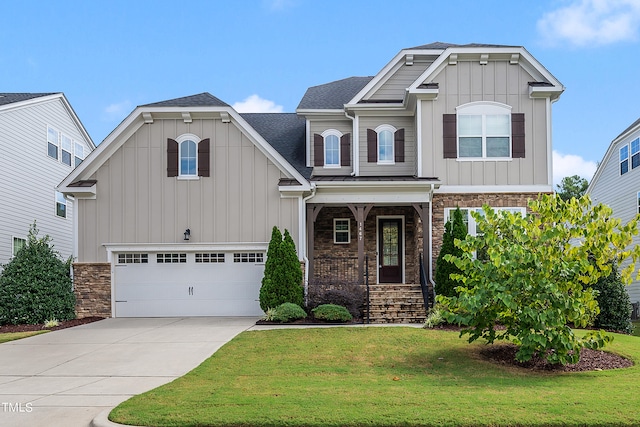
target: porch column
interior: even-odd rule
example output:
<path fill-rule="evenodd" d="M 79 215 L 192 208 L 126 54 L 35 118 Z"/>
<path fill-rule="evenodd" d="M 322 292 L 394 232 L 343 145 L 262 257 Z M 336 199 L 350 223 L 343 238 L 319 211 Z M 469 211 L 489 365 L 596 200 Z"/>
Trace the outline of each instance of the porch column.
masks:
<path fill-rule="evenodd" d="M 423 256 L 423 262 L 427 265 L 431 266 L 431 255 L 429 251 L 429 244 L 431 237 L 431 225 L 429 222 L 429 211 L 427 203 L 418 204 L 417 202 L 412 205 L 417 212 L 421 220 L 423 229 L 423 246 L 422 250 Z"/>
<path fill-rule="evenodd" d="M 349 204 L 348 206 L 355 218 L 357 224 L 358 248 L 358 260 L 359 282 L 361 285 L 364 281 L 365 268 L 364 264 L 365 256 L 364 246 L 365 240 L 364 241 L 365 220 L 373 206 L 372 204 L 362 205 L 357 205 Z"/>
<path fill-rule="evenodd" d="M 314 248 L 315 222 L 319 213 L 323 206 L 322 204 L 308 204 L 307 207 L 306 217 L 307 229 L 307 246 L 308 268 L 309 280 L 313 279 L 314 269 Z"/>

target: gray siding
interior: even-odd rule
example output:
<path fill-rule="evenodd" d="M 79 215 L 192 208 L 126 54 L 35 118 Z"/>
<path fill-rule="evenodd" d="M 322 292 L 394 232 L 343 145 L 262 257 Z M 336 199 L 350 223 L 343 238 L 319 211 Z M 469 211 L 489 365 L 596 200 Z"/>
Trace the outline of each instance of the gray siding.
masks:
<path fill-rule="evenodd" d="M 480 65 L 478 61 L 470 62 L 459 61 L 457 65 L 449 65 L 432 80 L 439 84 L 440 94 L 435 101 L 422 101 L 422 123 L 422 175 L 428 177 L 434 176 L 439 178 L 444 185 L 552 185 L 549 181 L 549 157 L 547 139 L 547 99 L 530 99 L 528 82 L 535 79 L 519 65 L 512 65 L 507 61 L 491 61 L 486 65 Z M 515 158 L 508 161 L 461 161 L 443 158 L 442 119 L 444 113 L 455 113 L 458 106 L 477 101 L 489 101 L 502 103 L 512 107 L 512 113 L 525 113 L 525 158 Z"/>
<path fill-rule="evenodd" d="M 337 130 L 344 134 L 351 133 L 351 143 L 354 144 L 353 129 L 353 122 L 350 120 L 335 120 L 314 120 L 310 122 L 310 142 L 311 146 L 310 155 L 311 161 L 310 165 L 313 166 L 315 158 L 314 155 L 314 134 L 321 134 L 325 131 L 331 129 Z M 334 168 L 314 167 L 312 174 L 316 176 L 330 175 L 335 176 L 343 176 L 350 175 L 353 170 L 353 159 L 351 159 L 351 166 L 347 167 Z"/>
<path fill-rule="evenodd" d="M 590 191 L 590 195 L 593 202 L 606 204 L 612 208 L 614 217 L 619 218 L 624 225 L 638 213 L 638 203 L 637 194 L 640 190 L 640 168 L 631 169 L 631 163 L 629 172 L 620 176 L 619 148 L 640 136 L 640 129 L 629 136 L 613 145 L 611 154 L 600 167 L 599 175 L 592 185 Z M 640 281 L 636 280 L 627 288 L 632 302 L 640 302 Z M 636 236 L 634 240 L 635 245 L 640 244 L 640 237 Z"/>
<path fill-rule="evenodd" d="M 269 241 L 272 227 L 276 225 L 291 232 L 295 242 L 298 238 L 298 199 L 281 198 L 278 189 L 278 180 L 285 175 L 232 123 L 226 125 L 219 120 L 195 120 L 190 124 L 174 119 L 158 119 L 152 124 L 140 127 L 97 171 L 93 177 L 98 180 L 96 200 L 79 199 L 81 221 L 79 225 L 81 262 L 106 261 L 106 252 L 102 244 L 151 243 L 182 243 L 184 229 L 191 228 L 191 243 L 263 243 Z M 192 133 L 202 138 L 211 138 L 211 176 L 192 181 L 166 177 L 166 140 L 185 133 Z"/>
<path fill-rule="evenodd" d="M 67 258 L 73 255 L 73 219 L 74 211 L 72 201 L 67 202 L 67 218 L 56 217 L 55 206 L 55 188 L 73 169 L 47 155 L 47 124 L 70 137 L 84 146 L 85 157 L 91 150 L 60 98 L 17 109 L 0 112 L 0 170 L 2 174 L 0 181 L 0 190 L 6 203 L 0 213 L 0 264 L 5 264 L 12 258 L 12 245 L 13 237 L 26 238 L 31 224 L 36 221 L 40 237 L 51 236 L 53 244 L 62 257 Z"/>
<path fill-rule="evenodd" d="M 365 176 L 390 176 L 394 175 L 403 176 L 411 176 L 415 174 L 416 168 L 416 143 L 415 120 L 413 117 L 400 116 L 386 116 L 388 117 L 375 116 L 371 117 L 361 116 L 359 119 L 359 147 L 360 175 Z M 376 163 L 368 163 L 367 152 L 367 129 L 374 129 L 383 124 L 393 125 L 396 129 L 405 128 L 405 162 L 388 165 L 380 165 Z"/>
<path fill-rule="evenodd" d="M 416 81 L 416 80 L 437 58 L 437 56 L 415 56 L 413 65 L 406 65 L 404 61 L 400 67 L 373 93 L 369 96 L 365 96 L 365 99 L 376 100 L 400 100 L 404 99 L 407 88 Z"/>

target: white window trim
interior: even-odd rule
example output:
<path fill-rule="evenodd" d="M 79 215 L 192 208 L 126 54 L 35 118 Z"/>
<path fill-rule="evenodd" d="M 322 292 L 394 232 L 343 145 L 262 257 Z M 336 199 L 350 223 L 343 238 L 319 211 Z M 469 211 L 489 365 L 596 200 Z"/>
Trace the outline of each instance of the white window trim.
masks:
<path fill-rule="evenodd" d="M 47 125 L 46 135 L 47 147 L 47 156 L 49 159 L 53 159 L 59 162 L 61 157 L 61 149 L 60 144 L 61 146 L 60 138 L 61 132 L 54 127 L 55 126 Z M 52 143 L 52 141 L 49 141 L 49 131 L 50 129 L 56 132 L 57 134 L 57 140 L 55 146 L 56 144 L 57 150 L 57 155 L 55 158 L 49 155 L 48 149 L 49 143 Z"/>
<path fill-rule="evenodd" d="M 636 201 L 637 205 L 637 213 L 640 214 L 640 191 L 637 192 L 637 197 Z"/>
<path fill-rule="evenodd" d="M 323 168 L 328 169 L 337 169 L 341 168 L 341 151 L 340 146 L 343 133 L 337 130 L 333 129 L 325 130 L 321 135 L 323 139 L 323 157 L 324 155 L 323 164 Z M 336 165 L 330 164 L 326 164 L 326 137 L 330 136 L 332 135 L 338 137 L 338 161 Z"/>
<path fill-rule="evenodd" d="M 619 176 L 625 175 L 631 171 L 630 156 L 630 144 L 627 143 L 619 147 L 619 165 L 618 170 Z M 627 162 L 627 171 L 623 173 L 622 170 L 622 165 L 625 160 Z M 627 152 L 626 157 L 625 159 L 621 159 L 622 151 L 622 150 L 626 148 Z"/>
<path fill-rule="evenodd" d="M 66 197 L 61 193 L 55 190 L 54 194 L 55 208 L 54 213 L 56 218 L 67 219 L 68 219 L 68 201 Z M 65 214 L 65 217 L 58 215 L 58 204 L 63 204 L 65 208 L 64 210 Z M 64 199 L 64 204 L 60 201 L 58 201 L 58 194 L 61 194 L 63 199 Z"/>
<path fill-rule="evenodd" d="M 512 144 L 512 134 L 511 115 L 512 107 L 506 104 L 496 102 L 484 101 L 478 101 L 461 105 L 456 108 L 456 127 L 457 161 L 465 162 L 472 161 L 513 161 Z M 508 137 L 509 157 L 486 157 L 486 115 L 509 115 L 509 130 Z M 482 157 L 460 157 L 460 133 L 458 128 L 459 124 L 459 118 L 461 115 L 482 116 Z"/>
<path fill-rule="evenodd" d="M 15 257 L 16 251 L 15 247 L 15 243 L 16 239 L 21 240 L 23 243 L 23 247 L 26 246 L 27 240 L 28 239 L 16 236 L 11 236 L 11 258 Z"/>
<path fill-rule="evenodd" d="M 475 219 L 470 213 L 472 211 L 482 211 L 482 207 L 460 207 L 461 210 L 467 210 L 468 228 L 468 233 L 473 236 L 477 236 L 477 223 Z M 495 212 L 499 212 L 505 210 L 513 211 L 517 211 L 521 212 L 523 216 L 526 216 L 526 207 L 515 207 L 491 207 Z M 455 207 L 449 207 L 444 209 L 444 219 L 445 223 L 449 220 L 452 214 L 457 208 Z"/>
<path fill-rule="evenodd" d="M 333 221 L 333 243 L 336 244 L 350 244 L 351 242 L 351 222 L 350 218 L 334 218 Z M 338 230 L 337 232 L 336 227 L 337 221 L 347 221 L 348 226 L 347 230 L 341 230 L 340 233 L 347 233 L 348 238 L 346 242 L 342 242 L 337 241 L 337 236 Z"/>
<path fill-rule="evenodd" d="M 190 133 L 180 135 L 175 139 L 178 144 L 178 174 L 177 179 L 184 180 L 198 180 L 201 178 L 198 174 L 198 145 L 201 140 L 198 136 Z M 182 174 L 181 147 L 182 143 L 186 141 L 192 141 L 196 144 L 195 153 L 195 158 L 196 162 L 195 167 L 195 175 L 190 175 Z"/>
<path fill-rule="evenodd" d="M 382 165 L 395 165 L 395 132 L 398 130 L 393 126 L 388 124 L 384 124 L 375 128 L 376 135 L 376 148 L 377 164 Z M 392 149 L 391 160 L 380 160 L 380 145 L 379 136 L 382 131 L 390 131 L 392 135 Z"/>

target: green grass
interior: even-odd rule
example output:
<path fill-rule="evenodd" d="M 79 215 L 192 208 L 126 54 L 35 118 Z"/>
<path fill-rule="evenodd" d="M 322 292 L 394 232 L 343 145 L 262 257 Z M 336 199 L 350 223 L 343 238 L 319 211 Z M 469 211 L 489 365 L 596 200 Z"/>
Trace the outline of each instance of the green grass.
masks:
<path fill-rule="evenodd" d="M 633 359 L 637 366 L 628 369 L 574 373 L 540 373 L 487 363 L 477 356 L 482 344 L 469 344 L 455 332 L 436 331 L 402 327 L 338 328 L 323 329 L 292 329 L 244 332 L 187 375 L 164 386 L 128 400 L 111 412 L 110 419 L 121 423 L 160 426 L 530 426 L 611 426 L 640 424 L 640 393 L 636 392 L 640 383 L 640 341 L 637 337 L 618 335 L 608 349 Z"/>
<path fill-rule="evenodd" d="M 632 335 L 640 337 L 640 320 L 635 320 L 637 321 L 632 321 L 633 325 L 633 330 Z"/>
<path fill-rule="evenodd" d="M 32 336 L 41 334 L 50 331 L 46 330 L 40 331 L 19 332 L 7 333 L 0 333 L 0 344 L 3 343 L 24 338 Z"/>

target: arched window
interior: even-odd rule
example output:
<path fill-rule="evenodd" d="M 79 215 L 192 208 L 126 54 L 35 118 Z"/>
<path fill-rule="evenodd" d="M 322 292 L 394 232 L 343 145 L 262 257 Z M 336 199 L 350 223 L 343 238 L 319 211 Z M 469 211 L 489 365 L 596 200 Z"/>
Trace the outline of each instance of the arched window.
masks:
<path fill-rule="evenodd" d="M 511 158 L 511 107 L 506 105 L 493 102 L 475 102 L 457 107 L 458 158 Z"/>
<path fill-rule="evenodd" d="M 188 139 L 179 143 L 179 147 L 180 159 L 179 164 L 180 168 L 179 172 L 179 176 L 196 176 L 197 166 L 197 147 L 195 141 Z"/>
<path fill-rule="evenodd" d="M 394 136 L 396 129 L 390 125 L 380 125 L 375 130 L 377 134 L 377 147 L 378 157 L 377 159 L 378 163 L 394 163 L 395 159 L 394 150 Z"/>
<path fill-rule="evenodd" d="M 342 133 L 334 129 L 330 129 L 322 133 L 323 140 L 324 142 L 323 146 L 324 156 L 324 167 L 340 167 L 341 164 L 340 159 L 340 138 L 342 137 Z"/>

